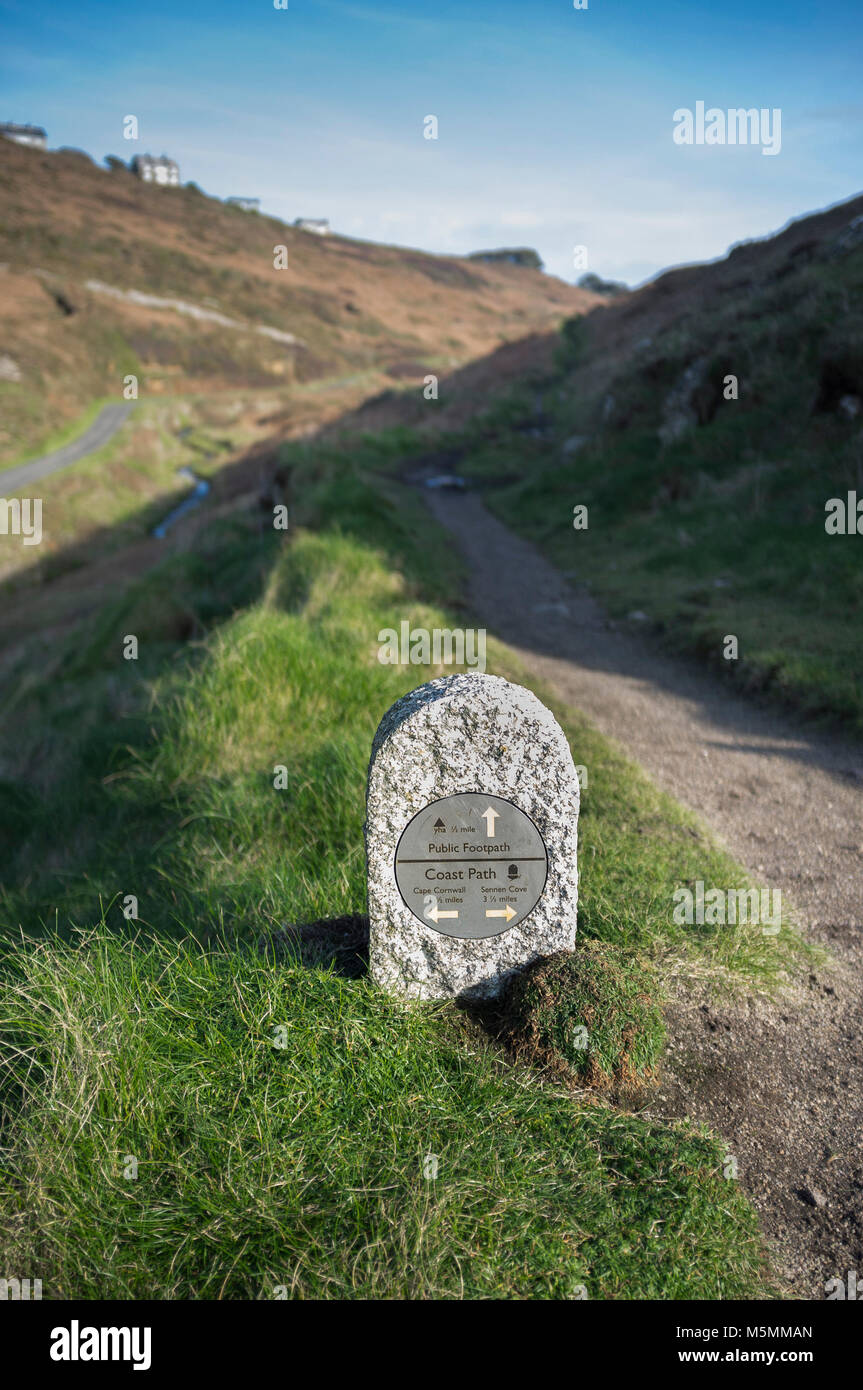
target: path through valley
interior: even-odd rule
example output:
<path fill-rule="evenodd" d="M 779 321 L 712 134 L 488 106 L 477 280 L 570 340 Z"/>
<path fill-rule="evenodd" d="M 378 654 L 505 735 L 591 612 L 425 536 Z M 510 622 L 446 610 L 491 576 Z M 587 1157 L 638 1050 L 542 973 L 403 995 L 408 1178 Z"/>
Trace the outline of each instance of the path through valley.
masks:
<path fill-rule="evenodd" d="M 428 506 L 462 550 L 470 571 L 468 601 L 477 621 L 518 650 L 529 669 L 613 737 L 665 788 L 702 816 L 757 880 L 780 890 L 810 934 L 830 949 L 837 964 L 817 973 L 779 1005 L 755 1001 L 725 1006 L 688 994 L 670 1007 L 670 1054 L 652 1113 L 703 1120 L 726 1139 L 780 1270 L 798 1297 L 825 1298 L 825 1282 L 863 1266 L 863 746 L 810 731 L 777 713 L 748 702 L 696 667 L 662 654 L 646 634 L 612 623 L 584 590 L 575 589 L 533 548 L 491 515 L 473 492 L 425 491 Z"/>

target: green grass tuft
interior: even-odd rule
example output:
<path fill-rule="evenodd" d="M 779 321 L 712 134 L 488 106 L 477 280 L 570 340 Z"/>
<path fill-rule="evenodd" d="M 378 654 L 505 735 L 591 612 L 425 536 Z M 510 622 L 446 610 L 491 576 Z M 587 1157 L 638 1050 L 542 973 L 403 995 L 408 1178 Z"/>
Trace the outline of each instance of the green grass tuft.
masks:
<path fill-rule="evenodd" d="M 585 940 L 572 952 L 561 953 L 538 962 L 512 981 L 503 1006 L 507 1039 L 516 1054 L 536 1065 L 545 1065 L 603 1093 L 613 1090 L 630 1099 L 655 1079 L 664 1048 L 665 1033 L 654 970 L 633 952 L 622 951 L 603 942 Z"/>

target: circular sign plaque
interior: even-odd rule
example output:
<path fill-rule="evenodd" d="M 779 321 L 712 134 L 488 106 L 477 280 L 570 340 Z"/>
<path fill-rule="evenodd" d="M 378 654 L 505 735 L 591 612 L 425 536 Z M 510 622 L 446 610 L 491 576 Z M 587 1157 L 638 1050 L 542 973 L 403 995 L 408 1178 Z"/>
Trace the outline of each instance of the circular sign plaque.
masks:
<path fill-rule="evenodd" d="M 545 844 L 533 820 L 511 802 L 498 796 L 472 792 L 450 796 L 430 803 L 412 818 L 399 839 L 395 859 L 395 877 L 402 899 L 417 918 L 445 936 L 474 939 L 495 936 L 524 920 L 538 903 L 546 885 L 548 862 Z"/>

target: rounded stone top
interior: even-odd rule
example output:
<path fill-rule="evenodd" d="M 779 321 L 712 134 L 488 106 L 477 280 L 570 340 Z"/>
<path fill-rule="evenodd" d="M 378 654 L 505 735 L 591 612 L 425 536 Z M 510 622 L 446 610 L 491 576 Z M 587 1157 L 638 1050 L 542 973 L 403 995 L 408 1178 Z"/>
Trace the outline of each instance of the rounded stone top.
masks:
<path fill-rule="evenodd" d="M 502 715 L 513 721 L 523 720 L 544 732 L 547 739 L 559 748 L 561 740 L 565 749 L 565 759 L 571 763 L 568 744 L 555 718 L 532 691 L 498 676 L 470 671 L 433 679 L 397 700 L 383 716 L 374 738 L 370 763 L 370 770 L 382 745 L 401 725 L 417 716 L 421 716 L 421 722 L 429 727 L 451 721 L 454 739 L 459 728 L 453 717 L 463 710 L 471 723 L 496 723 Z"/>

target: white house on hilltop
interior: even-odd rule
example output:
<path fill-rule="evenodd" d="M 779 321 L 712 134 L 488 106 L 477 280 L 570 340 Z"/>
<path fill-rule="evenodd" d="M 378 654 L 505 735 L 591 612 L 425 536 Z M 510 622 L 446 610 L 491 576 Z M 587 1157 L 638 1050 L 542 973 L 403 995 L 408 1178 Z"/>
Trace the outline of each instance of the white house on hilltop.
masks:
<path fill-rule="evenodd" d="M 46 131 L 42 128 L 27 124 L 9 123 L 0 124 L 0 135 L 17 143 L 42 149 L 46 148 Z"/>
<path fill-rule="evenodd" d="M 150 155 L 134 156 L 131 162 L 131 171 L 144 181 L 153 182 L 163 185 L 174 186 L 180 186 L 180 173 L 178 164 L 164 155 L 157 158 Z"/>
<path fill-rule="evenodd" d="M 327 235 L 330 230 L 328 219 L 296 218 L 293 224 L 296 228 L 319 235 Z"/>
<path fill-rule="evenodd" d="M 253 197 L 231 196 L 225 200 L 228 205 L 236 206 L 244 211 L 251 212 L 257 212 L 260 208 L 260 199 Z"/>

